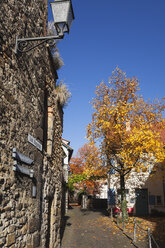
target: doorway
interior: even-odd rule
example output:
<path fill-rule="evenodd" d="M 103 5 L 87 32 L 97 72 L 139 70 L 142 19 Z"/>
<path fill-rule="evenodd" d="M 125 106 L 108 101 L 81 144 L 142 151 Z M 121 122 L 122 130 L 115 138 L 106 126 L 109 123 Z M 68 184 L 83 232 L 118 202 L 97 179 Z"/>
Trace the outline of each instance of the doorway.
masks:
<path fill-rule="evenodd" d="M 147 216 L 148 214 L 148 189 L 135 189 L 136 199 L 136 215 L 139 216 Z"/>

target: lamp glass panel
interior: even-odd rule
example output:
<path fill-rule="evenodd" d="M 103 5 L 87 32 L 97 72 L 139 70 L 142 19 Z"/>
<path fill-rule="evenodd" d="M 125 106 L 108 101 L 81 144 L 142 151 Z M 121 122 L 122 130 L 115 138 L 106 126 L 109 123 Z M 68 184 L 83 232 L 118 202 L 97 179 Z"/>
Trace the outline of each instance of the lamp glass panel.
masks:
<path fill-rule="evenodd" d="M 73 17 L 74 19 L 71 6 L 71 4 L 68 12 L 68 26 L 70 30 L 71 25 L 73 21 Z"/>
<path fill-rule="evenodd" d="M 60 1 L 61 0 L 56 0 L 56 1 L 51 3 L 52 10 L 54 21 L 59 27 L 64 34 L 64 32 L 69 32 L 70 27 L 74 18 L 73 14 L 70 0 Z M 61 29 L 62 25 L 64 26 L 63 27 L 62 29 Z M 64 23 L 67 25 L 64 25 Z"/>
<path fill-rule="evenodd" d="M 56 23 L 61 23 L 65 22 L 67 23 L 68 14 L 70 6 L 70 2 L 68 1 L 58 1 L 51 3 L 52 11 L 55 24 Z"/>
<path fill-rule="evenodd" d="M 58 33 L 62 33 L 70 31 L 68 29 L 67 23 L 66 25 L 65 21 L 64 23 L 56 23 L 55 26 L 57 30 Z"/>

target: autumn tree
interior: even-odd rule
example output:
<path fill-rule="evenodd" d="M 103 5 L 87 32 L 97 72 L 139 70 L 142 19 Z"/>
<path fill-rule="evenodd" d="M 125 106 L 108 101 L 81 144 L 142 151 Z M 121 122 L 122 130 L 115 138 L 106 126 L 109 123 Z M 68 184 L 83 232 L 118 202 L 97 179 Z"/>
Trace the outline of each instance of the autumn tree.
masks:
<path fill-rule="evenodd" d="M 88 191 L 86 192 L 91 193 L 94 191 L 98 191 L 98 185 L 99 187 L 97 180 L 105 176 L 105 169 L 103 169 L 102 162 L 100 158 L 100 153 L 98 148 L 94 145 L 84 144 L 78 151 L 77 156 L 72 158 L 70 164 L 70 170 L 71 174 L 69 178 L 69 187 L 73 189 L 75 188 L 80 189 L 83 191 Z"/>
<path fill-rule="evenodd" d="M 157 129 L 153 128 L 158 125 L 162 130 L 163 126 L 163 119 L 162 114 L 165 108 L 164 99 L 151 101 L 144 101 L 143 97 L 138 94 L 139 88 L 139 83 L 137 78 L 128 78 L 118 67 L 113 72 L 108 84 L 102 83 L 96 88 L 96 95 L 92 102 L 94 111 L 93 111 L 91 123 L 87 126 L 87 136 L 92 144 L 97 140 L 99 140 L 102 155 L 106 158 L 108 169 L 112 168 L 120 175 L 121 199 L 121 206 L 123 217 L 127 217 L 127 211 L 125 189 L 125 176 L 134 168 L 139 172 L 144 168 L 163 161 L 165 154 L 163 147 L 163 143 L 161 139 L 160 133 Z"/>

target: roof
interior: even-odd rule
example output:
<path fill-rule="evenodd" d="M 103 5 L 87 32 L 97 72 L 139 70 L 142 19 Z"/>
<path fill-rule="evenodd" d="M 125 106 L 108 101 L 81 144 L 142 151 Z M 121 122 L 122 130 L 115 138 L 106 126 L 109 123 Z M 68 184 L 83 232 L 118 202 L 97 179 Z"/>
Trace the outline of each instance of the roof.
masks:
<path fill-rule="evenodd" d="M 70 143 L 70 141 L 62 138 L 62 140 L 66 145 L 66 142 L 68 146 Z"/>
<path fill-rule="evenodd" d="M 68 144 L 70 144 L 70 141 L 66 140 L 62 138 L 62 144 L 69 151 L 69 161 L 71 158 L 72 157 L 73 151 L 74 151 L 73 148 L 71 148 Z M 67 143 L 69 143 L 67 144 Z"/>
<path fill-rule="evenodd" d="M 73 149 L 68 145 L 63 142 L 62 141 L 62 145 L 68 149 L 69 150 L 73 151 Z"/>

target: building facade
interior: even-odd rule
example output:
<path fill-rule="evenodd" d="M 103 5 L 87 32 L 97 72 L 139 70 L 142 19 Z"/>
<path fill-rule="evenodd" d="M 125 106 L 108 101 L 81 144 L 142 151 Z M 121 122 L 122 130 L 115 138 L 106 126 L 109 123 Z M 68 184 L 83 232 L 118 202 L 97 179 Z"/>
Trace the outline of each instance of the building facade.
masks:
<path fill-rule="evenodd" d="M 16 36 L 20 37 L 29 37 L 46 36 L 47 16 L 47 0 L 5 0 L 1 2 L 0 11 L 0 119 L 0 217 L 0 247 L 35 248 L 40 247 L 53 248 L 60 247 L 61 206 L 62 192 L 62 174 L 63 158 L 62 141 L 63 113 L 62 108 L 56 97 L 56 85 L 57 75 L 49 49 L 45 46 L 40 46 L 29 52 L 16 55 L 14 51 Z"/>
<path fill-rule="evenodd" d="M 127 202 L 128 212 L 137 215 L 142 216 L 146 216 L 150 214 L 157 214 L 160 212 L 165 212 L 165 186 L 164 173 L 160 167 L 154 172 L 147 170 L 142 172 L 137 172 L 133 169 L 130 174 L 126 176 L 125 181 L 126 196 Z M 120 193 L 120 182 L 119 177 L 117 173 L 109 175 L 108 180 L 109 184 L 107 188 L 109 207 L 110 206 L 116 207 L 116 213 L 118 208 L 120 209 L 121 194 Z"/>

